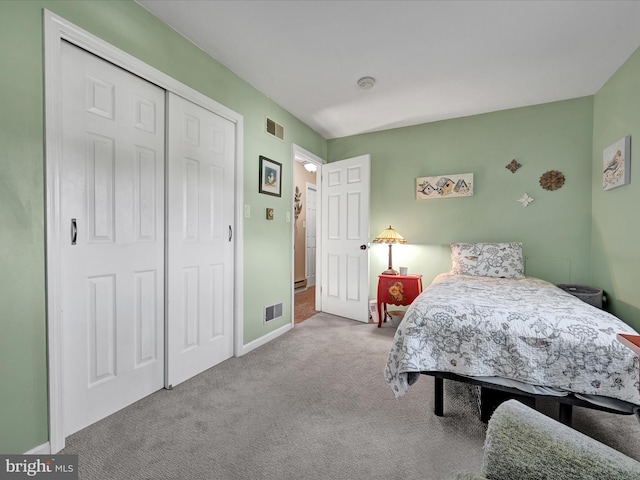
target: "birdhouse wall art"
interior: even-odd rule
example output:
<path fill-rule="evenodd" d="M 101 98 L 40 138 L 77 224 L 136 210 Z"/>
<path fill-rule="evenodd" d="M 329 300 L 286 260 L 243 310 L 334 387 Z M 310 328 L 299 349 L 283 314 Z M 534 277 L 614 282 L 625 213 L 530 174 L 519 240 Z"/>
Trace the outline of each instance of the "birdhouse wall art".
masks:
<path fill-rule="evenodd" d="M 603 190 L 610 190 L 630 183 L 630 176 L 631 136 L 626 136 L 603 150 Z"/>
<path fill-rule="evenodd" d="M 462 174 L 446 175 L 430 177 L 421 177 L 416 179 L 416 198 L 421 199 L 444 198 L 469 197 L 473 195 L 473 173 Z"/>

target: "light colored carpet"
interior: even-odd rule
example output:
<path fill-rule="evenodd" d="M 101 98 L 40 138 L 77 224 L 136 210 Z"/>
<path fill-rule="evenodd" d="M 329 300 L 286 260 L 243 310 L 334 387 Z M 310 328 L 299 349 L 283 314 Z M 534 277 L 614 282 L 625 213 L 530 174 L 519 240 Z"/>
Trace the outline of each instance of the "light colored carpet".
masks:
<path fill-rule="evenodd" d="M 403 398 L 396 400 L 384 381 L 383 371 L 394 329 L 388 326 L 378 329 L 376 324 L 364 324 L 324 314 L 318 314 L 272 342 L 240 358 L 232 358 L 169 391 L 162 390 L 68 438 L 66 448 L 60 453 L 78 454 L 80 479 L 218 479 L 222 480 L 259 479 L 273 480 L 296 479 L 438 479 L 457 469 L 480 470 L 485 427 L 479 420 L 468 389 L 455 382 L 446 382 L 445 417 L 433 416 L 432 377 L 422 377 Z M 596 429 L 605 440 L 639 451 L 640 426 L 634 417 L 584 413 L 576 408 L 574 424 L 587 429 Z"/>

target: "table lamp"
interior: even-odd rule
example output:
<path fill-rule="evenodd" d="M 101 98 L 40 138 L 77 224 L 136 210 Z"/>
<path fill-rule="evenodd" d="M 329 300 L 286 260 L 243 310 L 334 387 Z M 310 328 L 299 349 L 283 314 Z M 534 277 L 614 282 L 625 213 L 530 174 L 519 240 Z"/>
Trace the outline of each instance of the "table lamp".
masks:
<path fill-rule="evenodd" d="M 377 237 L 373 239 L 373 243 L 387 243 L 389 247 L 388 269 L 381 273 L 391 275 L 398 275 L 397 271 L 393 269 L 392 262 L 392 245 L 396 243 L 401 244 L 406 244 L 407 242 L 397 231 L 393 229 L 390 225 L 387 229 L 380 233 Z"/>

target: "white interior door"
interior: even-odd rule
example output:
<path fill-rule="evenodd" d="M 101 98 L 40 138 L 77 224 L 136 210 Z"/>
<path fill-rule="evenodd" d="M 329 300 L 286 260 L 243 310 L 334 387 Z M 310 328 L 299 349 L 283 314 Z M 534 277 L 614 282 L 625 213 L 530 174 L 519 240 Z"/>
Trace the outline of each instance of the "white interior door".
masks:
<path fill-rule="evenodd" d="M 316 283 L 316 195 L 317 191 L 315 185 L 308 183 L 306 190 L 307 207 L 306 208 L 306 270 L 307 286 L 314 286 Z"/>
<path fill-rule="evenodd" d="M 60 287 L 62 318 L 62 344 L 64 429 L 67 436 L 163 387 L 164 373 L 164 90 L 70 44 L 62 41 L 62 112 L 61 215 L 62 222 Z"/>
<path fill-rule="evenodd" d="M 368 323 L 369 261 L 368 243 L 369 239 L 370 167 L 370 155 L 365 155 L 322 165 L 322 233 L 321 252 L 322 264 L 322 311 Z"/>
<path fill-rule="evenodd" d="M 232 238 L 234 222 L 234 183 L 235 129 L 233 123 L 174 94 L 168 93 L 169 125 L 168 151 L 167 286 L 167 337 L 168 357 L 166 386 L 175 385 L 233 356 L 233 329 L 234 243 Z"/>

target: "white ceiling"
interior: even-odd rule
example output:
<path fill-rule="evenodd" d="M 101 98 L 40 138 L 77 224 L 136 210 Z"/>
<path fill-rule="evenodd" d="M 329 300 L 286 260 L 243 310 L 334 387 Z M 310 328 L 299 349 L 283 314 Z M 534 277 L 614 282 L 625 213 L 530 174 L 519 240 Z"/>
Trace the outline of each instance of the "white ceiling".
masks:
<path fill-rule="evenodd" d="M 377 1 L 365 0 L 348 1 L 194 0 L 136 0 L 142 6 L 327 139 L 590 95 L 594 94 L 640 45 L 640 1 L 552 0 Z M 371 75 L 377 82 L 374 88 L 364 91 L 357 86 L 358 78 Z"/>

